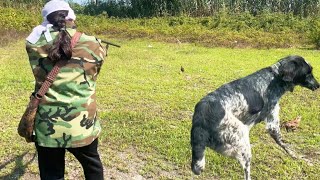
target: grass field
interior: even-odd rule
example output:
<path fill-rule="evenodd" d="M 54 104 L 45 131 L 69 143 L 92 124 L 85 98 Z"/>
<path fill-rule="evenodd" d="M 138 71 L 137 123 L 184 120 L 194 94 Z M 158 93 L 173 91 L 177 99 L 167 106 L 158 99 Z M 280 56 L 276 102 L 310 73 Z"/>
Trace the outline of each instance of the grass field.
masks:
<path fill-rule="evenodd" d="M 129 40 L 112 40 L 121 44 L 121 49 L 110 47 L 108 56 L 98 80 L 98 92 L 99 114 L 104 130 L 100 137 L 100 145 L 99 149 L 105 168 L 106 179 L 237 179 L 242 179 L 243 172 L 239 164 L 234 160 L 220 155 L 208 149 L 206 153 L 206 169 L 201 176 L 192 175 L 190 168 L 191 151 L 189 141 L 189 136 L 194 105 L 207 93 L 217 88 L 224 83 L 249 74 L 274 63 L 279 59 L 290 54 L 296 54 L 304 56 L 314 67 L 314 75 L 320 80 L 320 52 L 311 50 L 293 49 L 272 49 L 266 50 L 244 49 L 209 48 L 188 44 L 151 42 L 147 40 Z M 299 87 L 292 93 L 286 94 L 281 101 L 281 114 L 282 122 L 290 120 L 301 114 L 302 118 L 300 127 L 297 131 L 288 133 L 282 129 L 283 136 L 296 151 L 304 155 L 313 163 L 308 165 L 305 161 L 291 159 L 273 141 L 265 131 L 264 122 L 253 128 L 250 134 L 253 154 L 252 165 L 252 179 L 318 179 L 320 166 L 320 90 L 313 92 Z M 37 161 L 33 144 L 27 144 L 16 134 L 16 127 L 27 102 L 28 97 L 34 85 L 31 69 L 28 64 L 23 41 L 0 48 L 0 120 L 0 140 L 1 144 L 0 155 L 0 179 L 38 179 Z M 68 155 L 66 166 L 66 179 L 83 179 L 82 171 L 78 162 Z M 182 65 L 186 71 L 179 71 Z"/>

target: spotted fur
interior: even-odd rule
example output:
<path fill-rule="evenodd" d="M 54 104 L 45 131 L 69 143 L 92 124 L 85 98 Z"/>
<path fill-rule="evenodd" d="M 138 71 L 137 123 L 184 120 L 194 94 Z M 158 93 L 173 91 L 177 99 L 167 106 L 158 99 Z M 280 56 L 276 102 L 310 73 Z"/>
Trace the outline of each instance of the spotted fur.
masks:
<path fill-rule="evenodd" d="M 251 149 L 249 137 L 249 132 L 252 127 L 263 120 L 265 121 L 267 130 L 276 143 L 282 147 L 291 157 L 296 157 L 295 153 L 282 141 L 279 124 L 279 101 L 282 95 L 287 91 L 292 91 L 297 84 L 312 90 L 319 88 L 319 84 L 312 74 L 312 67 L 301 56 L 289 56 L 282 59 L 274 65 L 262 69 L 250 75 L 226 84 L 207 95 L 196 104 L 193 116 L 191 134 L 192 158 L 191 168 L 194 173 L 198 175 L 204 170 L 205 162 L 204 152 L 206 147 L 209 147 L 217 152 L 237 159 L 244 170 L 245 179 L 250 179 L 250 171 Z"/>

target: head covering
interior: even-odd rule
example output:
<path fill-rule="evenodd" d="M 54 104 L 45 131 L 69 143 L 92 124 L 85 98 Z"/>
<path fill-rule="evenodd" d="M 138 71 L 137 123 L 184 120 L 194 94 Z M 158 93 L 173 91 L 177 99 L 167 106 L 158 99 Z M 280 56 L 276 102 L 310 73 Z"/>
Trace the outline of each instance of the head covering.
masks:
<path fill-rule="evenodd" d="M 66 18 L 66 20 L 76 20 L 76 16 L 73 10 L 70 8 L 68 14 Z"/>
<path fill-rule="evenodd" d="M 68 3 L 62 0 L 52 0 L 48 2 L 47 2 L 43 8 L 42 11 L 42 15 L 45 20 L 46 18 L 50 13 L 61 10 L 65 10 L 69 11 L 71 9 Z"/>
<path fill-rule="evenodd" d="M 47 2 L 43 8 L 42 11 L 43 20 L 42 24 L 35 27 L 31 33 L 26 39 L 28 41 L 33 44 L 35 44 L 40 38 L 43 32 L 47 41 L 52 41 L 52 38 L 50 34 L 49 28 L 53 26 L 47 19 L 47 16 L 51 13 L 57 11 L 63 10 L 67 10 L 68 12 L 68 16 L 67 14 L 66 20 L 75 20 L 76 18 L 74 11 L 71 8 L 68 3 L 62 0 L 52 0 L 48 2 Z"/>

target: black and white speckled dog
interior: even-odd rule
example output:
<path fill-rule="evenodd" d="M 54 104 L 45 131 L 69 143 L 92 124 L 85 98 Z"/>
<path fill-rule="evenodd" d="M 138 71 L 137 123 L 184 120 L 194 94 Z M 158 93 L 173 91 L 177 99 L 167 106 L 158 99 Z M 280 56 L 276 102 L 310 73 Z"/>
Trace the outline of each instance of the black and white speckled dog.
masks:
<path fill-rule="evenodd" d="M 195 111 L 193 116 L 191 134 L 192 158 L 191 168 L 194 173 L 199 175 L 205 166 L 205 157 L 204 155 L 205 147 L 209 147 L 221 154 L 235 158 L 239 161 L 244 170 L 245 179 L 250 179 L 250 170 L 251 150 L 249 136 L 249 132 L 251 127 L 265 119 L 267 130 L 276 143 L 282 147 L 290 156 L 296 158 L 295 153 L 282 141 L 279 124 L 279 100 L 286 91 L 293 91 L 294 86 L 298 85 L 313 90 L 319 89 L 319 84 L 313 76 L 311 65 L 299 56 L 289 56 L 282 59 L 272 66 L 265 68 L 245 77 L 226 84 L 204 97 L 195 107 Z"/>

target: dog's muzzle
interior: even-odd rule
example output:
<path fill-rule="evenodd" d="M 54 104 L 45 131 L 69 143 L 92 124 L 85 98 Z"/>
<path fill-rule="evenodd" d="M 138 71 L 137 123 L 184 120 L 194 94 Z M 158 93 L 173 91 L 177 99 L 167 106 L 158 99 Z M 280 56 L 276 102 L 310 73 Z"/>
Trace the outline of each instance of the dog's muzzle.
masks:
<path fill-rule="evenodd" d="M 308 86 L 310 87 L 306 87 L 312 90 L 313 91 L 314 91 L 320 87 L 319 83 L 317 82 L 314 83 L 310 85 Z"/>
<path fill-rule="evenodd" d="M 316 83 L 310 84 L 307 86 L 306 87 L 311 90 L 313 91 L 317 90 L 320 86 L 319 83 L 315 82 Z"/>
<path fill-rule="evenodd" d="M 315 90 L 319 88 L 320 87 L 319 83 L 317 83 L 312 90 L 314 91 Z"/>
<path fill-rule="evenodd" d="M 319 88 L 320 86 L 318 82 L 312 75 L 308 75 L 305 80 L 305 82 L 301 84 L 302 86 L 307 88 L 313 91 Z"/>

